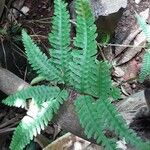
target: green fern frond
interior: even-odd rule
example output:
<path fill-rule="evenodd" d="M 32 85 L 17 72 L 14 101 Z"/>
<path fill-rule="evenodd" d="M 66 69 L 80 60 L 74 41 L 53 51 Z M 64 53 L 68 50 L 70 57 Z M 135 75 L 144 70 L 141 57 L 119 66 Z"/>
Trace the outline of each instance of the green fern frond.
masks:
<path fill-rule="evenodd" d="M 144 143 L 144 141 L 138 137 L 137 136 L 133 131 L 126 126 L 126 124 L 122 118 L 115 109 L 113 105 L 110 102 L 110 100 L 98 100 L 95 102 L 93 98 L 89 96 L 81 96 L 77 98 L 75 102 L 75 108 L 77 112 L 81 125 L 84 129 L 85 133 L 86 134 L 88 138 L 94 137 L 98 143 L 102 142 L 105 147 L 106 150 L 116 150 L 117 148 L 115 142 L 117 141 L 113 139 L 113 143 L 106 137 L 104 133 L 106 128 L 106 130 L 108 130 L 115 131 L 115 132 L 121 139 L 124 138 L 126 142 L 131 144 L 131 145 L 135 146 L 140 150 L 150 146 L 148 143 Z"/>
<path fill-rule="evenodd" d="M 103 122 L 101 123 L 105 122 L 105 129 L 110 129 L 111 131 L 115 131 L 115 132 L 121 139 L 124 138 L 126 142 L 136 147 L 140 150 L 146 147 L 148 147 L 150 146 L 149 143 L 144 143 L 144 141 L 139 137 L 136 134 L 133 130 L 129 129 L 122 117 L 119 115 L 115 108 L 111 103 L 110 100 L 106 99 L 98 99 L 95 104 L 97 105 L 97 107 L 98 111 L 103 112 L 100 114 Z M 104 110 L 101 110 L 102 109 Z"/>
<path fill-rule="evenodd" d="M 70 77 L 70 85 L 71 85 L 80 92 L 83 93 L 88 89 L 90 90 L 91 86 L 90 86 L 94 78 L 93 77 L 93 70 L 95 70 L 95 64 L 97 49 L 96 40 L 95 40 L 97 35 L 96 32 L 96 27 L 94 23 L 94 18 L 88 0 L 77 0 L 76 3 L 76 12 L 77 16 L 76 21 L 76 36 L 74 41 L 74 45 L 77 49 L 72 52 L 72 62 L 70 62 L 69 69 L 71 70 Z"/>
<path fill-rule="evenodd" d="M 33 139 L 35 135 L 40 134 L 41 130 L 44 130 L 44 127 L 47 126 L 49 121 L 51 121 L 54 115 L 58 110 L 61 104 L 66 100 L 67 100 L 68 94 L 64 89 L 60 94 L 56 96 L 58 97 L 48 99 L 46 102 L 41 103 L 41 105 L 40 110 L 38 107 L 34 108 L 31 107 L 29 111 L 27 112 L 27 116 L 24 117 L 21 122 L 16 129 L 14 133 L 10 147 L 11 150 L 22 150 L 24 149 L 26 145 L 30 143 L 30 140 L 34 140 Z"/>
<path fill-rule="evenodd" d="M 82 52 L 85 57 L 88 53 L 90 56 L 94 56 L 97 52 L 97 49 L 96 40 L 95 40 L 97 35 L 96 32 L 96 25 L 94 24 L 95 20 L 95 19 L 92 13 L 91 6 L 88 0 L 77 0 L 76 3 L 76 12 L 77 16 L 76 21 L 76 35 L 74 43 L 75 46 L 84 50 Z"/>
<path fill-rule="evenodd" d="M 70 59 L 70 28 L 71 26 L 69 22 L 69 13 L 67 9 L 66 8 L 67 4 L 62 0 L 55 0 L 54 3 L 54 14 L 52 22 L 52 29 L 50 34 L 49 35 L 49 41 L 52 47 L 49 51 L 51 56 L 51 58 L 50 60 L 53 65 L 60 70 L 61 70 L 62 75 L 65 81 L 68 73 L 68 66 Z"/>
<path fill-rule="evenodd" d="M 33 68 L 35 70 L 36 70 L 39 75 L 44 77 L 49 81 L 62 82 L 62 77 L 61 79 L 60 73 L 50 62 L 46 55 L 43 53 L 42 52 L 39 48 L 33 41 L 29 35 L 23 30 L 22 33 L 22 38 L 23 42 L 26 52 L 27 57 L 29 62 Z"/>
<path fill-rule="evenodd" d="M 85 133 L 86 134 L 88 138 L 94 137 L 94 138 L 97 142 L 98 143 L 102 142 L 102 145 L 106 147 L 104 148 L 107 150 L 115 150 L 116 148 L 116 144 L 106 137 L 104 131 L 104 121 L 102 124 L 102 118 L 103 108 L 102 106 L 100 110 L 97 109 L 97 105 L 95 105 L 94 100 L 92 97 L 88 96 L 80 96 L 76 99 L 75 104 L 75 108 L 80 121 L 81 125 L 84 129 Z"/>
<path fill-rule="evenodd" d="M 11 95 L 1 102 L 5 104 L 5 105 L 19 107 L 25 108 L 27 104 L 27 99 L 31 99 L 31 97 L 33 101 L 38 105 L 39 105 L 45 101 L 46 101 L 50 98 L 52 98 L 52 99 L 58 96 L 61 91 L 60 90 L 58 87 L 51 87 L 42 85 L 40 86 L 35 86 L 26 88 L 12 95 Z"/>
<path fill-rule="evenodd" d="M 150 25 L 147 24 L 145 19 L 136 13 L 136 16 L 138 23 L 140 26 L 142 30 L 146 36 L 148 42 L 150 43 Z"/>
<path fill-rule="evenodd" d="M 140 82 L 143 82 L 148 75 L 150 75 L 150 49 L 146 49 L 146 52 L 145 52 L 143 60 L 142 65 L 140 72 L 139 79 Z"/>

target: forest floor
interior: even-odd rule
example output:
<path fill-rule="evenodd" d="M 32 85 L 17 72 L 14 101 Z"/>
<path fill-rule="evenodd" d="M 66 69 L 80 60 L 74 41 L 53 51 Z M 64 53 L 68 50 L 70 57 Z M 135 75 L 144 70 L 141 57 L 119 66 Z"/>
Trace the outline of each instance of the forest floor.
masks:
<path fill-rule="evenodd" d="M 3 67 L 11 71 L 29 83 L 35 75 L 28 66 L 21 41 L 20 30 L 24 28 L 29 31 L 30 35 L 37 41 L 42 48 L 45 53 L 47 53 L 47 51 L 50 46 L 47 39 L 47 36 L 50 30 L 51 22 L 50 24 L 53 13 L 53 2 L 50 0 L 32 0 L 14 0 L 14 2 L 4 11 L 2 19 L 0 21 L 0 39 L 4 44 L 4 48 L 6 51 L 6 58 L 4 62 L 1 62 Z M 129 0 L 128 5 L 123 14 L 122 18 L 121 18 L 115 31 L 115 35 L 112 43 L 107 46 L 103 48 L 103 54 L 107 60 L 114 64 L 112 72 L 112 77 L 116 85 L 120 87 L 122 92 L 122 98 L 125 98 L 134 93 L 141 90 L 143 87 L 143 85 L 139 84 L 136 78 L 139 72 L 140 65 L 143 57 L 144 47 L 146 43 L 146 39 L 144 35 L 140 31 L 136 21 L 135 14 L 135 10 L 140 14 L 145 18 L 146 18 L 148 23 L 150 23 L 150 0 L 144 0 L 140 1 L 136 0 Z M 8 146 L 12 137 L 12 133 L 22 117 L 24 116 L 25 112 L 24 110 L 16 109 L 9 108 L 3 105 L 0 105 L 0 150 L 8 150 Z M 75 136 L 68 134 L 64 137 L 69 140 L 63 143 L 66 150 L 74 150 L 85 149 L 94 150 L 98 149 L 98 146 L 94 145 Z M 64 131 L 61 131 L 59 127 L 55 124 L 50 124 L 42 133 L 49 141 L 53 141 L 65 133 Z M 36 146 L 32 149 L 41 149 L 37 144 L 33 143 L 26 150 L 30 149 L 33 145 Z M 0 46 L 0 60 L 2 56 L 2 46 Z M 72 31 L 71 36 L 75 35 Z"/>

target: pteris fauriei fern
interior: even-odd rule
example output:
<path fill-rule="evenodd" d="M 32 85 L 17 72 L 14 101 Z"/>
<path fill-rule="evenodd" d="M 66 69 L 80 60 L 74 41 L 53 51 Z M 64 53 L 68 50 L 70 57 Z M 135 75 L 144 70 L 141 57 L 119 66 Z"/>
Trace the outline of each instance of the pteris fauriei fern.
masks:
<path fill-rule="evenodd" d="M 97 36 L 96 31 L 96 27 L 94 24 L 94 19 L 88 0 L 76 0 L 76 12 L 77 16 L 76 21 L 76 36 L 74 40 L 74 48 L 70 49 L 70 31 L 69 14 L 66 8 L 66 3 L 62 0 L 54 0 L 54 15 L 52 21 L 52 30 L 49 36 L 49 41 L 51 45 L 50 51 L 51 58 L 49 59 L 39 48 L 25 31 L 22 32 L 23 40 L 24 45 L 29 62 L 33 68 L 38 74 L 46 79 L 46 80 L 51 81 L 54 86 L 33 86 L 16 93 L 7 98 L 3 103 L 10 106 L 22 107 L 26 107 L 28 101 L 29 103 L 29 107 L 26 115 L 16 129 L 14 133 L 10 147 L 11 150 L 21 150 L 44 128 L 53 117 L 54 113 L 56 113 L 63 101 L 67 100 L 68 94 L 67 90 L 56 87 L 57 83 L 65 84 L 69 88 L 70 88 L 81 94 L 76 99 L 75 104 L 75 108 L 82 127 L 83 127 L 88 138 L 94 138 L 98 143 L 102 142 L 102 144 L 106 150 L 113 150 L 117 149 L 116 144 L 117 138 L 125 138 L 126 142 L 130 143 L 140 149 L 146 150 L 149 145 L 136 136 L 134 132 L 127 127 L 124 121 L 110 102 L 110 98 L 119 99 L 119 90 L 113 86 L 110 73 L 110 65 L 106 62 L 97 60 L 97 49 L 95 37 Z M 118 137 L 114 137 L 114 139 L 109 139 L 105 134 L 106 129 L 115 132 Z"/>

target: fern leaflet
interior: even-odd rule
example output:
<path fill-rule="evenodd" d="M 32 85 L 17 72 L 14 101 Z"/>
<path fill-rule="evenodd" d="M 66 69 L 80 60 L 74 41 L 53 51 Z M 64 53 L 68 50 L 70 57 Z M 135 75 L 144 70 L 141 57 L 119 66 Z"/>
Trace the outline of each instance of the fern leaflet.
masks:
<path fill-rule="evenodd" d="M 96 75 L 97 75 L 96 78 L 97 79 L 96 82 L 97 83 L 96 87 L 97 85 L 96 89 L 98 97 L 100 97 L 102 99 L 109 99 L 107 98 L 111 97 L 115 99 L 121 98 L 120 97 L 120 92 L 117 87 L 112 86 L 111 74 L 110 70 L 111 66 L 106 62 L 102 61 L 98 62 L 97 61 L 98 69 Z"/>
<path fill-rule="evenodd" d="M 28 110 L 27 115 L 23 118 L 21 122 L 16 129 L 14 133 L 10 147 L 11 150 L 19 150 L 24 149 L 26 145 L 30 143 L 30 139 L 31 140 L 38 134 L 40 134 L 41 130 L 44 130 L 44 126 L 47 126 L 49 121 L 51 121 L 53 117 L 54 113 L 56 113 L 58 110 L 60 106 L 61 103 L 62 105 L 64 101 L 67 100 L 68 95 L 66 91 L 64 90 L 63 90 L 54 98 L 50 98 L 46 100 L 48 101 L 42 102 L 40 104 L 40 109 L 38 106 L 34 105 L 34 108 L 32 107 Z"/>
<path fill-rule="evenodd" d="M 50 60 L 53 65 L 60 70 L 61 70 L 62 75 L 64 79 L 65 81 L 68 74 L 68 64 L 70 60 L 70 46 L 69 48 L 70 42 L 70 28 L 69 17 L 69 13 L 67 9 L 66 8 L 66 3 L 63 2 L 65 1 L 59 0 L 55 0 L 54 3 L 54 14 L 52 22 L 52 30 L 50 34 L 49 35 L 49 41 L 52 47 L 49 51 L 51 55 L 51 59 Z"/>
<path fill-rule="evenodd" d="M 33 68 L 33 69 L 37 71 L 37 72 L 40 76 L 44 76 L 47 80 L 52 81 L 58 82 L 62 82 L 62 77 L 61 79 L 60 73 L 50 62 L 46 55 L 43 53 L 42 52 L 39 48 L 33 41 L 29 35 L 23 30 L 22 32 L 23 42 L 26 52 L 27 57 L 29 62 Z"/>

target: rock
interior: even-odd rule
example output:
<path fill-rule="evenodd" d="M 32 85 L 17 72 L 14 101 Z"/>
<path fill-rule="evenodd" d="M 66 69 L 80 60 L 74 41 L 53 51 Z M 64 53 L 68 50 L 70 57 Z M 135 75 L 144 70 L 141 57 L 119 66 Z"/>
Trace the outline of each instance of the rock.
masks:
<path fill-rule="evenodd" d="M 98 37 L 98 41 L 100 41 L 101 35 L 105 34 L 109 34 L 111 35 L 113 34 L 119 20 L 123 12 L 124 8 L 126 8 L 127 4 L 127 0 L 90 0 L 93 13 L 96 19 L 97 31 L 99 35 Z M 72 18 L 73 19 L 75 19 L 75 11 L 74 7 L 75 3 L 75 0 L 73 0 L 71 4 L 70 5 L 70 10 Z"/>
<path fill-rule="evenodd" d="M 91 5 L 93 10 L 93 12 L 96 18 L 99 18 L 99 16 L 107 16 L 114 13 L 118 12 L 121 8 L 126 8 L 127 4 L 127 0 L 89 0 L 91 1 Z"/>

